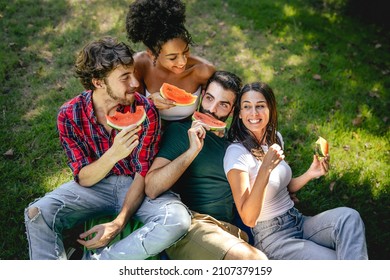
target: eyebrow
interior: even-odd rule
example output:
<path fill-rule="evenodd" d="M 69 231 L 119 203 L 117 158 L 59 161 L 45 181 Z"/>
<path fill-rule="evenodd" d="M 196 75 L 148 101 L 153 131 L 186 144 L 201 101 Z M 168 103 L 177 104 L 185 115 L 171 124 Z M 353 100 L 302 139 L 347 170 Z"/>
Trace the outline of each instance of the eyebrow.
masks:
<path fill-rule="evenodd" d="M 262 103 L 266 103 L 266 100 L 259 100 L 261 101 L 257 101 L 256 104 Z M 242 103 L 252 103 L 252 102 L 247 100 L 243 100 Z"/>
<path fill-rule="evenodd" d="M 221 102 L 219 103 L 225 104 L 232 105 L 232 103 L 228 101 L 222 101 L 224 100 L 218 102 Z M 207 92 L 204 94 L 212 97 L 215 99 L 215 98 L 211 93 Z"/>
<path fill-rule="evenodd" d="M 166 54 L 165 57 L 170 56 L 176 56 L 180 53 L 169 53 L 171 54 Z M 184 53 L 189 51 L 189 45 L 187 44 L 183 52 Z"/>
<path fill-rule="evenodd" d="M 123 77 L 132 73 L 131 71 L 127 71 L 123 73 L 119 76 L 118 77 L 119 79 Z"/>

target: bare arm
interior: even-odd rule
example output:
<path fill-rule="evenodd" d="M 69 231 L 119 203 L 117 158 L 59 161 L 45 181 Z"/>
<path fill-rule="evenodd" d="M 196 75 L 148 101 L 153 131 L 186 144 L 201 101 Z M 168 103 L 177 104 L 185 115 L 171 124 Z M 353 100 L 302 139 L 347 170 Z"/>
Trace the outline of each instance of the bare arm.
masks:
<path fill-rule="evenodd" d="M 289 192 L 295 192 L 299 190 L 303 187 L 311 180 L 315 178 L 318 178 L 324 175 L 328 172 L 329 168 L 329 155 L 320 160 L 318 158 L 316 155 L 313 155 L 313 161 L 310 167 L 309 168 L 305 173 L 298 177 L 292 179 L 289 184 L 288 187 Z"/>
<path fill-rule="evenodd" d="M 200 152 L 203 146 L 203 140 L 206 134 L 205 128 L 198 122 L 194 121 L 191 128 L 188 131 L 188 135 L 190 142 L 190 146 L 188 150 L 172 161 L 158 156 L 154 161 L 146 176 L 145 181 L 146 184 L 145 189 L 146 195 L 153 199 L 157 197 L 162 193 L 170 189 L 173 185 L 180 177 Z"/>
<path fill-rule="evenodd" d="M 263 207 L 266 189 L 271 171 L 284 159 L 283 151 L 279 145 L 275 144 L 270 147 L 263 160 L 255 181 L 252 187 L 250 186 L 249 173 L 237 169 L 233 169 L 228 172 L 227 177 L 232 190 L 233 197 L 238 211 L 243 223 L 250 227 L 254 227 Z"/>
<path fill-rule="evenodd" d="M 123 130 L 115 136 L 114 142 L 112 146 L 103 154 L 103 156 L 94 162 L 82 168 L 79 173 L 79 183 L 81 186 L 88 187 L 92 186 L 104 178 L 118 161 L 128 156 L 139 143 L 137 133 L 142 128 L 139 126 L 131 125 Z"/>

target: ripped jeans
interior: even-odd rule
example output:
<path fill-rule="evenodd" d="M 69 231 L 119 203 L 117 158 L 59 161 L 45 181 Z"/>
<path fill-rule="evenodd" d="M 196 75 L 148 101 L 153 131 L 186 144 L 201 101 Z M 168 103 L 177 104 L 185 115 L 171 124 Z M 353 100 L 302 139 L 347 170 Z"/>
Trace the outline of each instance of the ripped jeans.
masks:
<path fill-rule="evenodd" d="M 89 219 L 119 213 L 128 189 L 134 180 L 128 176 L 117 176 L 113 175 L 102 180 L 92 187 L 87 188 L 79 185 L 74 181 L 66 183 L 32 203 L 25 209 L 25 222 L 29 247 L 29 253 L 30 259 L 67 259 L 62 238 L 63 229 L 68 229 Z M 186 234 L 191 224 L 191 217 L 187 208 L 181 201 L 178 195 L 172 192 L 168 191 L 153 200 L 146 197 L 136 212 L 133 216 L 145 225 L 123 239 L 107 247 L 101 248 L 94 254 L 87 254 L 87 259 L 133 259 L 142 260 L 157 254 L 170 246 L 180 238 Z"/>
<path fill-rule="evenodd" d="M 258 222 L 253 229 L 255 246 L 266 254 L 269 259 L 284 260 L 302 260 L 306 259 L 317 260 L 333 260 L 337 259 L 360 260 L 368 260 L 365 233 L 365 228 L 362 220 L 359 214 L 356 210 L 346 207 L 341 207 L 329 210 L 313 216 L 303 216 L 297 209 L 293 207 L 285 213 L 272 219 Z"/>

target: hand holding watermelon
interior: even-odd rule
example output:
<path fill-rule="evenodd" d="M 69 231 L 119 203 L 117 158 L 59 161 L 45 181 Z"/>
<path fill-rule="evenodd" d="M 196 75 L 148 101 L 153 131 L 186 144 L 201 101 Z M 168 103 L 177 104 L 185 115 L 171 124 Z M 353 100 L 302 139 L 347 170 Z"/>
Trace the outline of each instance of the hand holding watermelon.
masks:
<path fill-rule="evenodd" d="M 211 131 L 223 131 L 226 127 L 226 123 L 223 122 L 206 114 L 202 113 L 196 110 L 192 116 L 192 120 L 195 121 L 199 121 L 207 125 Z"/>
<path fill-rule="evenodd" d="M 175 102 L 171 100 L 165 98 L 161 96 L 160 92 L 156 92 L 156 93 L 151 94 L 148 98 L 152 100 L 157 109 L 160 110 L 169 109 L 176 106 Z"/>
<path fill-rule="evenodd" d="M 139 143 L 139 138 L 138 133 L 142 127 L 136 124 L 132 124 L 124 128 L 115 136 L 113 144 L 107 152 L 111 156 L 109 157 L 115 161 L 115 163 L 131 154 L 134 149 Z"/>
<path fill-rule="evenodd" d="M 193 105 L 196 101 L 198 97 L 198 96 L 192 94 L 171 84 L 167 83 L 163 83 L 163 84 L 160 89 L 160 93 L 163 98 L 167 100 L 172 100 L 176 106 L 188 106 Z"/>

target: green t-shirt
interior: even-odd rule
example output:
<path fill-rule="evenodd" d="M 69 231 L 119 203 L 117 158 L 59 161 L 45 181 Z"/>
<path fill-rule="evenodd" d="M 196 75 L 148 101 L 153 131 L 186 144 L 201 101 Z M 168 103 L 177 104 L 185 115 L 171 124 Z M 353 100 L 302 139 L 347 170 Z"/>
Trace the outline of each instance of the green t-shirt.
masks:
<path fill-rule="evenodd" d="M 212 215 L 215 218 L 223 221 L 232 222 L 233 218 L 233 200 L 231 190 L 223 169 L 223 159 L 228 143 L 226 139 L 216 136 L 213 132 L 208 132 L 204 140 L 204 145 L 201 151 L 173 187 L 172 190 L 180 195 L 182 200 L 190 209 L 199 213 Z M 157 157 L 165 158 L 172 161 L 189 149 L 189 141 L 187 132 L 191 125 L 191 122 L 172 122 L 166 128 L 163 135 L 159 152 Z"/>

